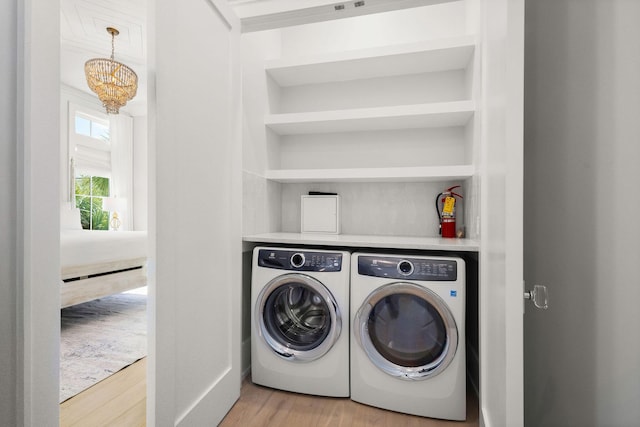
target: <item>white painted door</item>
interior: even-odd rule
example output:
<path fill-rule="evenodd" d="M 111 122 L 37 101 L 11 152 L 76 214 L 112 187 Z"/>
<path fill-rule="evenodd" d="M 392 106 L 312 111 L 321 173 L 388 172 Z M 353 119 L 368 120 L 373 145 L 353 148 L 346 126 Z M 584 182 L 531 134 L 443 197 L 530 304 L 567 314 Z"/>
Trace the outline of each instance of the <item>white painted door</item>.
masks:
<path fill-rule="evenodd" d="M 155 256 L 149 267 L 152 283 L 151 314 L 155 329 L 151 335 L 148 413 L 148 425 L 216 426 L 240 395 L 241 194 L 241 142 L 239 138 L 240 74 L 237 58 L 239 47 L 239 22 L 223 0 L 192 0 L 184 1 L 156 0 L 152 14 L 153 31 L 149 39 L 155 78 L 155 99 L 150 102 L 156 106 L 150 116 L 150 169 L 155 186 L 149 190 L 156 198 L 150 202 L 150 219 L 151 241 L 155 240 Z"/>
<path fill-rule="evenodd" d="M 481 221 L 480 283 L 480 401 L 481 419 L 486 426 L 504 426 L 515 427 L 523 425 L 523 211 L 523 142 L 524 0 L 484 0 L 482 16 L 483 30 L 482 41 L 482 104 L 479 108 L 482 125 L 482 145 L 480 165 Z"/>

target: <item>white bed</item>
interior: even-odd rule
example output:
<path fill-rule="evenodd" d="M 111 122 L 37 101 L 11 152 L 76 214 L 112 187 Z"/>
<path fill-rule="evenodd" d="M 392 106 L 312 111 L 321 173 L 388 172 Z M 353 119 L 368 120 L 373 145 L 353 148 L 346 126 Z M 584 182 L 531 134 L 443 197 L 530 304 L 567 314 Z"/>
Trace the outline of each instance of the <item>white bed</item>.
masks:
<path fill-rule="evenodd" d="M 146 285 L 147 233 L 142 231 L 93 231 L 81 229 L 77 210 L 64 207 L 61 212 L 61 232 L 60 236 L 61 252 L 61 308 L 89 301 Z"/>

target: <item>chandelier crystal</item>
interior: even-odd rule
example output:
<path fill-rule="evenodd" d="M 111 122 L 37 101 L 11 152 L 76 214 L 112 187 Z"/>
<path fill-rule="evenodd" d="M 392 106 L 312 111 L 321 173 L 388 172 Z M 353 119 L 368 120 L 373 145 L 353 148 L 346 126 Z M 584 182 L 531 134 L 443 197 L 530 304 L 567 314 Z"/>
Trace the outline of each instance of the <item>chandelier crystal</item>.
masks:
<path fill-rule="evenodd" d="M 112 49 L 110 59 L 102 58 L 89 59 L 85 64 L 85 74 L 89 88 L 95 93 L 102 102 L 108 114 L 119 114 L 119 109 L 123 106 L 136 95 L 138 82 L 137 74 L 128 66 L 114 60 L 114 44 L 115 36 L 119 34 L 118 30 L 111 27 L 107 27 L 107 32 L 112 36 Z"/>

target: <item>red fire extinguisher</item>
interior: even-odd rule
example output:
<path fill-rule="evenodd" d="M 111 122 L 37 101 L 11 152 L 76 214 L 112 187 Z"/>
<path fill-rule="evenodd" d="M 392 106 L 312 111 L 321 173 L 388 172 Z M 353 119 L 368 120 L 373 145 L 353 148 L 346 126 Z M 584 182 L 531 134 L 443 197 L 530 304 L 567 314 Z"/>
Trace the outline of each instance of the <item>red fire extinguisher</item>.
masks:
<path fill-rule="evenodd" d="M 453 190 L 460 187 L 459 185 L 448 188 L 443 192 L 438 194 L 435 202 L 440 224 L 440 233 L 443 237 L 452 238 L 456 237 L 456 197 L 461 199 L 464 197 L 457 193 L 453 192 Z"/>

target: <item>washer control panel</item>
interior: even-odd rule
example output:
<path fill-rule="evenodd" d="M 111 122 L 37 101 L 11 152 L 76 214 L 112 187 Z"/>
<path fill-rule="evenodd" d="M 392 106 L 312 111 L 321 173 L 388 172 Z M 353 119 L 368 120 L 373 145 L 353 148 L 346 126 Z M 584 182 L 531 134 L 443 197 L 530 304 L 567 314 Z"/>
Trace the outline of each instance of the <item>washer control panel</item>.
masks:
<path fill-rule="evenodd" d="M 341 253 L 320 252 L 306 251 L 303 252 L 294 250 L 279 249 L 275 250 L 271 249 L 260 249 L 258 256 L 258 266 L 262 267 L 286 270 L 321 272 L 337 272 L 341 271 L 343 258 Z"/>
<path fill-rule="evenodd" d="M 358 274 L 362 275 L 395 279 L 407 279 L 423 281 L 457 281 L 457 262 L 453 260 L 424 258 L 365 256 L 360 255 L 358 258 Z"/>

